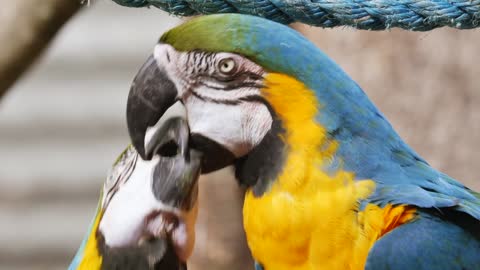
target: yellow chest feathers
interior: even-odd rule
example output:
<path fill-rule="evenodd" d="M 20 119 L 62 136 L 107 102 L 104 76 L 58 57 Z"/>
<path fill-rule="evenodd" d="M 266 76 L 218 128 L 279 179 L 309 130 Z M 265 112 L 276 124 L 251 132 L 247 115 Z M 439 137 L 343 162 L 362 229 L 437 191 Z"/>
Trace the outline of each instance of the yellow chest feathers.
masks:
<path fill-rule="evenodd" d="M 334 176 L 321 171 L 322 166 L 331 158 L 336 149 L 336 143 L 325 141 L 325 129 L 314 121 L 319 106 L 313 94 L 302 84 L 288 76 L 277 74 L 269 74 L 266 79 L 266 86 L 263 90 L 263 94 L 275 110 L 287 131 L 284 140 L 288 148 L 288 154 L 283 170 L 267 192 L 261 196 L 255 197 L 251 190 L 247 191 L 244 204 L 244 226 L 249 246 L 253 256 L 267 270 L 298 269 L 326 269 L 330 270 L 363 269 L 369 250 L 377 239 L 390 230 L 414 218 L 414 210 L 403 206 L 392 207 L 388 206 L 382 209 L 375 205 L 369 205 L 359 213 L 358 201 L 369 196 L 374 188 L 374 182 L 370 180 L 354 181 L 352 172 L 338 171 Z"/>

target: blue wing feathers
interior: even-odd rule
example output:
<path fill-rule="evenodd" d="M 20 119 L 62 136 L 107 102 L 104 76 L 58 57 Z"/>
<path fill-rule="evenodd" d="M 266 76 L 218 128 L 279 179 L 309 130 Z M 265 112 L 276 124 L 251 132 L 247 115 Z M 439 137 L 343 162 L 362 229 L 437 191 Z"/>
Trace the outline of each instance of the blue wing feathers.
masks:
<path fill-rule="evenodd" d="M 467 213 L 480 220 L 480 199 L 478 195 L 454 179 L 434 169 L 401 139 L 388 122 L 366 97 L 362 91 L 352 91 L 350 95 L 338 97 L 346 93 L 339 91 L 335 94 L 330 93 L 326 95 L 318 90 L 319 100 L 328 99 L 317 120 L 321 122 L 328 118 L 331 122 L 330 126 L 336 129 L 329 129 L 329 136 L 340 143 L 332 165 L 337 168 L 340 164 L 345 169 L 355 173 L 357 179 L 373 179 L 377 185 L 375 193 L 363 205 L 368 201 L 382 205 L 389 203 L 396 204 L 409 204 L 424 208 L 436 208 L 453 207 L 459 211 Z M 343 110 L 347 106 L 351 110 Z M 329 115 L 335 115 L 334 119 Z"/>
<path fill-rule="evenodd" d="M 373 179 L 376 183 L 376 189 L 373 195 L 360 204 L 374 203 L 382 206 L 388 204 L 404 204 L 417 206 L 421 214 L 417 220 L 399 227 L 383 237 L 374 245 L 369 256 L 366 269 L 370 270 L 437 269 L 453 269 L 480 270 L 480 195 L 449 176 L 434 169 L 402 140 L 382 114 L 373 105 L 358 85 L 351 83 L 351 79 L 338 72 L 336 80 L 341 80 L 343 84 L 337 82 L 333 91 L 328 84 L 315 77 L 306 83 L 315 91 L 321 107 L 317 120 L 325 126 L 331 139 L 339 142 L 339 148 L 331 163 L 331 171 L 341 168 L 355 173 L 356 179 Z"/>
<path fill-rule="evenodd" d="M 407 269 L 426 270 L 434 269 L 443 270 L 476 270 L 480 269 L 480 223 L 474 227 L 465 229 L 465 226 L 460 226 L 447 219 L 426 213 L 422 213 L 418 219 L 408 224 L 402 226 L 392 231 L 381 238 L 375 243 L 369 253 L 365 269 L 368 270 L 402 270 Z M 471 224 L 472 217 L 466 216 L 462 216 L 455 219 Z"/>

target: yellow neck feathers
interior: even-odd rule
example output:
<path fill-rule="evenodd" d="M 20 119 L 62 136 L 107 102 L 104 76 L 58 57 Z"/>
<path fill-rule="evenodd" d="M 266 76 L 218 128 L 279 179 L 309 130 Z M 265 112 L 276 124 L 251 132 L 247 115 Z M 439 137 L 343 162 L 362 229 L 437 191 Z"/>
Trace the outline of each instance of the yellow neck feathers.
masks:
<path fill-rule="evenodd" d="M 99 204 L 97 211 L 97 213 L 89 234 L 83 251 L 83 255 L 81 261 L 76 270 L 100 270 L 102 263 L 102 258 L 99 253 L 98 248 L 98 244 L 96 234 L 102 216 L 101 209 Z"/>
<path fill-rule="evenodd" d="M 395 227 L 398 222 L 407 222 L 413 215 L 413 210 L 403 207 L 392 207 L 381 209 L 374 205 L 368 205 L 364 212 L 359 213 L 358 201 L 367 198 L 373 191 L 375 184 L 370 180 L 354 181 L 354 173 L 340 170 L 333 175 L 329 175 L 321 169 L 325 163 L 329 161 L 337 149 L 337 142 L 327 141 L 325 128 L 315 121 L 319 106 L 314 93 L 297 80 L 285 75 L 272 73 L 265 77 L 265 87 L 262 94 L 271 105 L 281 120 L 286 132 L 283 139 L 289 149 L 284 168 L 269 190 L 261 196 L 255 197 L 252 191 L 247 191 L 244 204 L 244 225 L 249 246 L 255 259 L 264 266 L 265 270 L 300 269 L 363 269 L 369 249 L 378 238 L 385 233 L 385 228 Z"/>

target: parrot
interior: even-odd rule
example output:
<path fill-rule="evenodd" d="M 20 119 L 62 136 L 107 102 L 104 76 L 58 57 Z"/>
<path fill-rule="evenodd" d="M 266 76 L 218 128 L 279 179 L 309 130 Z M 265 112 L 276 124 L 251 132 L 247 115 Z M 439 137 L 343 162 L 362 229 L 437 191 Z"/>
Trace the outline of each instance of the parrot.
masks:
<path fill-rule="evenodd" d="M 143 160 L 132 145 L 128 146 L 117 159 L 111 169 L 101 191 L 97 212 L 83 241 L 68 270 L 186 270 L 186 259 L 192 251 L 194 243 L 194 227 L 198 209 L 197 203 L 198 189 L 197 181 L 200 174 L 201 154 L 188 147 L 189 134 L 184 107 L 179 105 L 173 106 L 163 115 L 160 125 L 149 130 L 146 151 L 158 153 L 154 159 Z"/>
<path fill-rule="evenodd" d="M 149 130 L 158 127 L 164 114 L 173 104 L 185 107 L 190 135 L 189 147 L 201 153 L 201 175 L 232 165 L 234 178 L 246 189 L 243 205 L 243 226 L 249 248 L 257 270 L 380 269 L 480 269 L 480 194 L 431 166 L 402 139 L 357 83 L 350 78 L 334 61 L 297 31 L 287 26 L 258 17 L 238 14 L 214 14 L 191 19 L 163 34 L 146 61 L 133 79 L 126 106 L 127 125 L 132 144 L 144 160 L 155 159 L 160 153 L 149 151 Z"/>

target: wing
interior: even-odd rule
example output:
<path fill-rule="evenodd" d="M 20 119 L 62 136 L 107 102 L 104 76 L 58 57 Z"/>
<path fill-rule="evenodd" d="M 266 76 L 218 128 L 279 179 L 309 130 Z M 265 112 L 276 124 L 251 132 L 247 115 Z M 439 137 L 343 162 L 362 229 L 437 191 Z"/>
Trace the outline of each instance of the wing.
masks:
<path fill-rule="evenodd" d="M 419 270 L 441 269 L 450 270 L 471 270 L 480 269 L 480 222 L 474 218 L 464 213 L 453 211 L 440 216 L 424 212 L 420 212 L 419 218 L 407 224 L 401 226 L 382 237 L 376 242 L 369 253 L 366 264 L 365 270 L 381 270 L 385 269 L 394 270 L 414 269 Z"/>
<path fill-rule="evenodd" d="M 402 150 L 397 149 L 391 151 L 390 158 L 390 162 L 386 162 L 383 166 L 388 166 L 397 169 L 390 171 L 385 170 L 383 174 L 376 175 L 375 179 L 378 184 L 375 194 L 369 199 L 371 202 L 383 205 L 388 203 L 393 204 L 412 204 L 422 208 L 452 208 L 465 213 L 469 214 L 480 221 L 480 199 L 479 194 L 471 190 L 449 176 L 434 169 L 427 163 L 416 155 L 413 151 L 409 151 L 405 148 Z"/>
<path fill-rule="evenodd" d="M 454 179 L 434 169 L 401 139 L 391 126 L 375 108 L 365 106 L 362 119 L 353 119 L 346 117 L 338 119 L 334 126 L 329 129 L 330 138 L 339 142 L 339 148 L 327 170 L 335 171 L 341 166 L 345 170 L 354 172 L 357 179 L 372 179 L 377 183 L 375 192 L 365 203 L 374 203 L 382 206 L 388 204 L 405 204 L 414 205 L 421 208 L 454 208 L 458 211 L 468 213 L 480 221 L 480 195 L 466 187 Z"/>
<path fill-rule="evenodd" d="M 323 101 L 322 108 L 317 117 L 317 121 L 327 129 L 329 138 L 339 143 L 336 155 L 325 164 L 326 171 L 336 171 L 340 168 L 355 173 L 356 179 L 372 179 L 377 183 L 376 191 L 366 203 L 374 203 L 382 206 L 388 204 L 405 204 L 414 205 L 421 208 L 454 208 L 459 211 L 467 213 L 480 220 L 480 196 L 452 178 L 434 169 L 401 139 L 387 120 L 370 101 L 358 85 L 351 86 L 347 94 L 336 87 L 334 92 L 322 91 L 316 91 L 319 100 Z"/>

